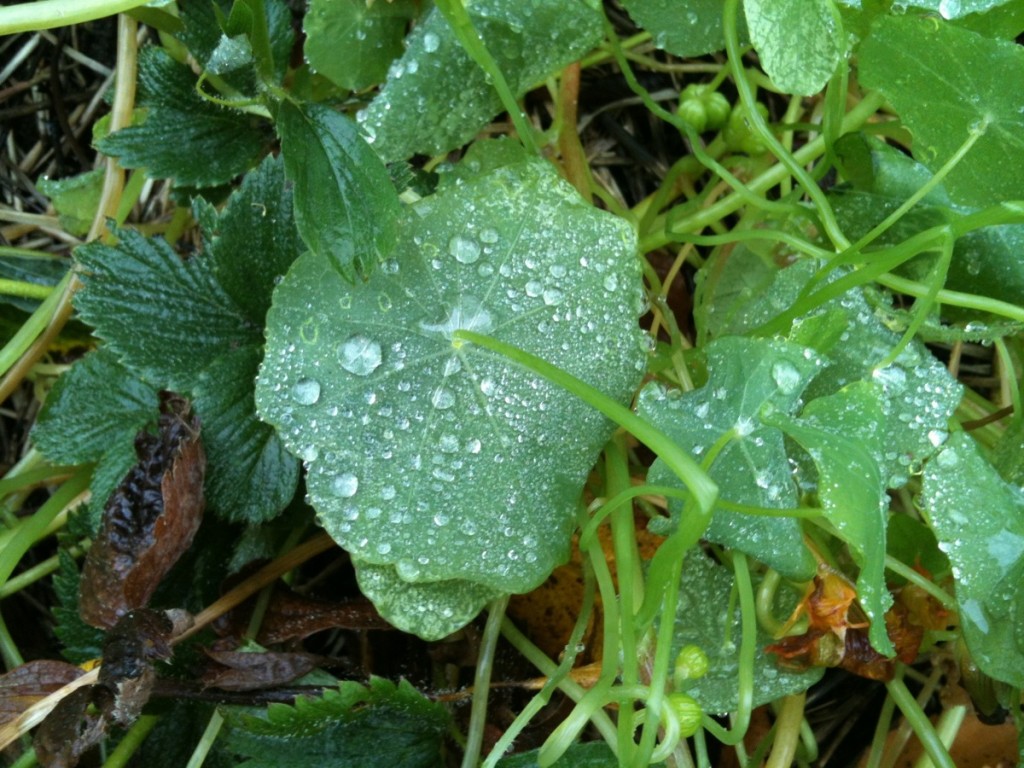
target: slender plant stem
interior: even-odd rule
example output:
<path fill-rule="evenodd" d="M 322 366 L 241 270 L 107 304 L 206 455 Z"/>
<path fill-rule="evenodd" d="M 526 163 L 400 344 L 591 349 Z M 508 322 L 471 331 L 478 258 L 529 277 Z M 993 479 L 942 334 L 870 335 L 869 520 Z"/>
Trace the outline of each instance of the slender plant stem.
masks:
<path fill-rule="evenodd" d="M 462 768 L 475 768 L 479 761 L 484 731 L 487 720 L 487 708 L 491 677 L 497 644 L 509 597 L 505 595 L 491 602 L 488 608 L 488 616 L 481 642 L 475 672 L 470 721 L 462 764 Z"/>
<path fill-rule="evenodd" d="M 37 31 L 82 23 L 124 12 L 146 4 L 149 0 L 38 0 L 34 2 L 21 2 L 0 8 L 0 35 L 6 35 L 29 31 Z"/>
<path fill-rule="evenodd" d="M 104 762 L 103 768 L 123 768 L 128 765 L 150 732 L 160 720 L 159 716 L 151 715 L 142 715 L 132 726 Z"/>
<path fill-rule="evenodd" d="M 212 714 L 205 729 L 203 734 L 188 761 L 186 768 L 200 768 L 203 764 L 219 733 L 224 722 L 224 718 L 216 708 Z"/>
<path fill-rule="evenodd" d="M 789 768 L 792 764 L 800 738 L 801 727 L 806 699 L 806 692 L 784 696 L 775 726 L 776 730 L 774 742 L 770 756 L 764 768 Z"/>
<path fill-rule="evenodd" d="M 893 680 L 886 683 L 887 690 L 907 720 L 927 754 L 936 768 L 956 768 L 949 754 L 928 718 L 904 683 L 900 675 Z"/>

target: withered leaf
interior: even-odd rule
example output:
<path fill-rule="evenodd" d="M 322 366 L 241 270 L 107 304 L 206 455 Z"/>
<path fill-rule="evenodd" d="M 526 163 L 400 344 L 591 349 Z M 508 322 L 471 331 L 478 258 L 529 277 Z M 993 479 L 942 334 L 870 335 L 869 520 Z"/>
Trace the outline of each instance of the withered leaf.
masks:
<path fill-rule="evenodd" d="M 172 652 L 171 642 L 175 624 L 166 613 L 143 609 L 131 612 L 122 617 L 108 635 L 104 648 L 102 665 L 98 682 L 94 690 L 94 700 L 106 718 L 122 726 L 130 725 L 137 718 L 150 696 L 156 677 L 153 661 L 170 659 Z"/>
<path fill-rule="evenodd" d="M 318 665 L 318 657 L 312 654 L 288 652 L 259 652 L 215 651 L 206 649 L 207 655 L 221 667 L 210 670 L 203 678 L 204 686 L 231 691 L 247 691 L 274 687 L 288 683 L 313 671 Z"/>
<path fill-rule="evenodd" d="M 0 725 L 14 720 L 32 704 L 81 676 L 84 672 L 81 668 L 66 662 L 51 660 L 35 660 L 23 664 L 0 676 Z"/>
<path fill-rule="evenodd" d="M 73 768 L 84 753 L 102 739 L 107 729 L 107 722 L 105 718 L 88 710 L 92 699 L 92 689 L 87 687 L 78 689 L 62 699 L 39 727 L 34 738 L 34 746 L 38 762 L 45 768 Z"/>
<path fill-rule="evenodd" d="M 80 584 L 80 614 L 85 621 L 100 628 L 111 628 L 126 612 L 145 607 L 160 582 L 190 544 L 200 524 L 204 505 L 203 488 L 206 458 L 199 436 L 199 424 L 187 400 L 173 393 L 162 391 L 157 435 L 142 431 L 136 436 L 135 449 L 139 460 L 109 499 L 104 510 L 101 531 L 87 555 Z"/>
<path fill-rule="evenodd" d="M 304 596 L 280 582 L 275 588 L 265 611 L 256 640 L 262 645 L 268 646 L 292 640 L 301 640 L 317 632 L 330 629 L 371 630 L 393 630 L 393 626 L 383 619 L 372 604 L 365 597 L 339 602 L 326 601 Z M 248 628 L 252 608 L 255 602 L 253 598 L 227 614 L 216 626 L 217 632 L 223 636 L 239 639 Z"/>

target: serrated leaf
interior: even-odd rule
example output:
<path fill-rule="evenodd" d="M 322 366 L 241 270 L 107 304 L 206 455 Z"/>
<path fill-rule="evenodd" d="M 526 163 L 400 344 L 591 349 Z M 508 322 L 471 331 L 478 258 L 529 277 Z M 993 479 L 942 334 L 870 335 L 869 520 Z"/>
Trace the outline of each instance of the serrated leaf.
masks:
<path fill-rule="evenodd" d="M 443 705 L 430 702 L 404 681 L 396 685 L 379 678 L 372 678 L 367 689 L 355 682 L 342 682 L 338 691 L 327 690 L 319 700 L 301 696 L 294 706 L 270 705 L 266 718 L 245 717 L 232 719 L 226 739 L 227 747 L 238 755 L 244 768 L 315 768 L 326 765 L 342 768 L 363 768 L 370 765 L 387 765 L 393 768 L 433 768 L 442 762 L 440 747 L 451 718 Z"/>
<path fill-rule="evenodd" d="M 59 567 L 53 578 L 53 586 L 58 605 L 53 605 L 52 612 L 55 620 L 54 633 L 61 643 L 61 654 L 72 663 L 79 664 L 102 657 L 105 633 L 82 620 L 78 608 L 80 575 L 74 558 L 62 548 L 58 553 Z"/>
<path fill-rule="evenodd" d="M 630 398 L 643 366 L 642 335 L 636 324 L 640 298 L 634 234 L 622 221 L 590 208 L 543 162 L 522 160 L 422 200 L 407 216 L 396 253 L 364 283 L 349 286 L 324 259 L 310 253 L 298 260 L 276 292 L 268 323 L 267 353 L 257 384 L 257 404 L 262 416 L 278 428 L 290 448 L 308 462 L 307 488 L 326 530 L 361 563 L 393 566 L 409 582 L 468 580 L 502 592 L 529 591 L 566 557 L 580 487 L 612 428 L 604 418 L 570 394 L 484 350 L 452 338 L 460 328 L 492 335 L 561 367 L 623 402 Z"/>
<path fill-rule="evenodd" d="M 184 260 L 165 243 L 124 229 L 116 246 L 89 244 L 75 253 L 84 271 L 85 288 L 75 298 L 80 313 L 125 365 L 151 382 L 196 396 L 196 409 L 204 425 L 211 424 L 211 459 L 208 472 L 208 503 L 227 519 L 260 521 L 277 514 L 295 491 L 298 463 L 284 451 L 274 433 L 256 420 L 252 397 L 253 381 L 262 346 L 262 318 L 275 279 L 286 271 L 298 250 L 281 160 L 267 158 L 257 171 L 249 174 L 218 217 L 208 208 L 199 208 L 200 218 L 215 230 L 207 239 L 207 253 Z"/>
<path fill-rule="evenodd" d="M 1019 688 L 1024 685 L 1024 495 L 1019 488 L 1003 481 L 967 433 L 957 433 L 925 467 L 920 501 L 942 550 L 949 558 L 952 567 L 962 632 L 973 660 L 985 674 Z"/>
<path fill-rule="evenodd" d="M 417 16 L 417 6 L 410 0 L 368 3 L 363 0 L 312 0 L 303 22 L 306 35 L 304 50 L 307 61 L 313 69 L 340 87 L 352 90 L 361 90 L 377 83 L 384 79 L 391 61 L 403 53 L 402 43 L 408 21 Z"/>
<path fill-rule="evenodd" d="M 139 105 L 149 108 L 144 123 L 127 127 L 100 140 L 99 147 L 104 153 L 117 157 L 120 164 L 127 168 L 144 168 L 151 178 L 173 178 L 179 185 L 207 187 L 228 182 L 254 165 L 268 145 L 268 133 L 261 121 L 249 115 L 225 108 L 201 98 L 195 91 L 196 77 L 187 66 L 177 63 L 160 47 L 145 48 L 139 58 Z"/>
<path fill-rule="evenodd" d="M 882 17 L 876 21 L 869 36 L 861 43 L 859 73 L 862 84 L 884 94 L 913 135 L 913 156 L 934 171 L 947 162 L 975 130 L 984 130 L 977 142 L 944 180 L 951 198 L 962 204 L 986 207 L 1002 200 L 1024 199 L 1024 177 L 1006 170 L 1024 165 L 1024 97 L 1018 89 L 1006 89 L 1006 83 L 1024 79 L 1024 50 L 1010 41 L 993 40 L 937 20 L 908 17 Z M 970 62 L 970 66 L 950 67 L 949 61 Z"/>
<path fill-rule="evenodd" d="M 595 741 L 571 745 L 558 759 L 557 764 L 560 768 L 620 768 L 621 762 L 605 741 Z M 541 750 L 537 749 L 504 757 L 496 763 L 498 768 L 540 768 L 539 758 Z M 658 766 L 665 766 L 665 762 L 651 763 L 651 768 Z"/>
<path fill-rule="evenodd" d="M 722 50 L 725 44 L 722 23 L 722 0 L 688 0 L 684 5 L 675 0 L 624 0 L 623 6 L 638 25 L 651 33 L 655 46 L 681 57 L 694 57 Z M 740 38 L 745 39 L 747 33 L 744 22 L 740 18 Z"/>
<path fill-rule="evenodd" d="M 783 341 L 726 336 L 706 346 L 708 381 L 702 388 L 685 393 L 671 393 L 654 383 L 642 389 L 638 402 L 638 413 L 693 453 L 698 460 L 716 444 L 731 433 L 733 437 L 721 450 L 707 471 L 729 502 L 776 509 L 796 507 L 799 502 L 780 430 L 764 424 L 760 415 L 766 407 L 786 412 L 795 407 L 805 386 L 825 362 L 810 350 Z M 717 508 L 704 537 L 748 553 L 796 581 L 810 579 L 816 564 L 803 543 L 799 523 L 795 518 L 757 516 Z M 684 488 L 672 471 L 659 458 L 648 474 L 649 483 Z M 679 515 L 680 504 L 672 501 L 673 518 Z"/>
<path fill-rule="evenodd" d="M 502 109 L 501 102 L 482 69 L 470 58 L 438 9 L 433 8 L 407 38 L 405 55 L 392 66 L 383 90 L 357 118 L 379 155 L 387 162 L 405 159 L 417 153 L 436 155 L 465 144 Z M 590 0 L 545 0 L 541 2 L 508 2 L 504 0 L 482 0 L 466 6 L 474 26 L 500 68 L 512 91 L 518 96 L 585 53 L 600 40 L 602 33 L 601 13 Z"/>
<path fill-rule="evenodd" d="M 845 40 L 841 39 L 835 21 L 830 0 L 744 0 L 743 5 L 751 40 L 759 55 L 761 64 L 775 85 L 785 93 L 809 96 L 818 93 L 829 80 L 845 51 Z"/>
<path fill-rule="evenodd" d="M 885 582 L 885 548 L 888 502 L 883 475 L 877 459 L 884 421 L 885 395 L 880 385 L 859 382 L 834 394 L 812 400 L 797 420 L 781 413 L 773 413 L 765 419 L 782 429 L 810 455 L 817 469 L 817 495 L 825 516 L 851 547 L 854 557 L 861 569 L 856 582 L 859 601 L 871 621 L 869 636 L 872 646 L 880 653 L 890 656 L 895 652 L 886 630 L 884 615 L 893 602 Z"/>
<path fill-rule="evenodd" d="M 377 262 L 389 255 L 396 241 L 398 220 L 401 210 L 397 194 L 386 169 L 374 152 L 359 135 L 355 126 L 348 118 L 324 106 L 312 104 L 300 107 L 287 102 L 279 110 L 277 126 L 282 142 L 282 153 L 289 178 L 295 186 L 295 219 L 302 238 L 314 253 L 327 257 L 339 272 L 351 280 L 356 274 L 365 278 Z"/>
<path fill-rule="evenodd" d="M 708 673 L 702 677 L 685 683 L 683 690 L 699 702 L 706 713 L 713 714 L 735 711 L 739 705 L 737 683 L 742 625 L 741 613 L 732 596 L 735 578 L 729 570 L 713 562 L 698 550 L 691 550 L 684 561 L 672 640 L 672 658 L 686 645 L 696 645 L 704 651 L 710 662 Z M 763 649 L 774 639 L 758 626 L 753 668 L 753 697 L 752 706 L 756 707 L 784 696 L 805 690 L 820 679 L 824 670 L 819 667 L 797 672 L 779 668 L 774 655 L 769 654 Z M 725 606 L 735 606 L 730 612 Z M 793 606 L 782 606 L 783 611 Z"/>
<path fill-rule="evenodd" d="M 67 464 L 97 463 L 89 485 L 92 496 L 100 508 L 136 460 L 133 445 L 136 433 L 157 417 L 157 389 L 120 363 L 109 349 L 102 347 L 80 360 L 61 376 L 50 393 L 33 429 L 32 436 L 38 448 L 51 462 Z"/>

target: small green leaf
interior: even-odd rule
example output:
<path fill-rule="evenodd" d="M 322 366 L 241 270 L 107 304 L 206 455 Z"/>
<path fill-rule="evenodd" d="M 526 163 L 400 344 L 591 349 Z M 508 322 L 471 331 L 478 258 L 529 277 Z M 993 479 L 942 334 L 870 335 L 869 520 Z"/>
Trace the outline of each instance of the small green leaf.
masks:
<path fill-rule="evenodd" d="M 100 150 L 117 158 L 125 168 L 145 168 L 151 178 L 172 178 L 180 185 L 207 187 L 228 182 L 254 165 L 268 145 L 268 133 L 261 121 L 243 113 L 225 109 L 202 98 L 195 91 L 196 77 L 186 65 L 176 63 L 163 48 L 149 47 L 139 56 L 139 104 L 149 109 L 143 124 L 130 126 L 107 136 L 99 142 Z"/>
<path fill-rule="evenodd" d="M 393 59 L 401 55 L 404 50 L 402 44 L 408 22 L 417 15 L 417 5 L 411 0 L 395 0 L 368 4 L 363 0 L 311 0 L 308 11 L 304 18 L 305 43 L 304 50 L 307 61 L 316 72 L 326 77 L 340 87 L 352 90 L 362 90 L 383 80 Z"/>
<path fill-rule="evenodd" d="M 325 259 L 310 253 L 299 259 L 277 290 L 268 319 L 267 355 L 256 386 L 259 413 L 278 428 L 290 449 L 308 462 L 307 488 L 326 530 L 361 563 L 394 566 L 403 580 L 415 583 L 467 580 L 501 592 L 528 592 L 566 557 L 580 489 L 612 427 L 606 419 L 572 395 L 488 351 L 454 339 L 455 330 L 484 332 L 557 365 L 623 403 L 629 400 L 640 377 L 646 352 L 636 320 L 641 310 L 634 233 L 622 221 L 589 207 L 542 161 L 522 161 L 479 176 L 419 202 L 407 216 L 396 252 L 365 283 L 347 284 Z"/>
<path fill-rule="evenodd" d="M 765 419 L 783 430 L 809 454 L 818 470 L 817 495 L 825 516 L 851 548 L 861 570 L 856 582 L 859 601 L 870 619 L 869 638 L 873 647 L 880 653 L 891 656 L 894 651 L 886 630 L 884 615 L 893 602 L 884 580 L 887 501 L 883 476 L 876 458 L 883 433 L 885 396 L 880 385 L 858 382 L 834 394 L 812 400 L 797 420 L 778 412 Z"/>
<path fill-rule="evenodd" d="M 1013 42 L 992 40 L 936 19 L 907 17 L 880 17 L 860 49 L 860 79 L 865 86 L 882 91 L 913 135 L 913 155 L 933 171 L 938 169 L 958 150 L 974 130 L 983 134 L 944 181 L 951 198 L 962 204 L 983 207 L 999 201 L 1024 198 L 1024 175 L 1006 171 L 1024 165 L 1024 96 L 1019 89 L 1007 88 L 1006 83 L 1024 79 L 1024 51 Z M 950 61 L 970 62 L 970 66 L 950 66 Z"/>
<path fill-rule="evenodd" d="M 353 123 L 341 114 L 321 105 L 296 106 L 287 101 L 280 108 L 277 125 L 282 141 L 282 153 L 289 178 L 295 185 L 295 219 L 303 239 L 313 252 L 327 257 L 339 272 L 350 279 L 357 273 L 365 278 L 377 262 L 389 255 L 396 241 L 400 205 L 386 169 L 374 152 L 359 135 Z"/>
<path fill-rule="evenodd" d="M 786 412 L 794 408 L 807 384 L 825 362 L 810 350 L 784 341 L 726 336 L 707 345 L 708 382 L 702 388 L 686 393 L 668 392 L 655 383 L 641 390 L 637 413 L 670 436 L 678 445 L 687 446 L 699 461 L 718 443 L 732 434 L 707 471 L 722 491 L 723 500 L 751 506 L 780 509 L 798 506 L 797 493 L 780 430 L 763 424 L 761 416 L 766 407 Z M 803 544 L 799 522 L 793 518 L 752 515 L 717 508 L 705 538 L 742 550 L 795 580 L 807 580 L 814 574 L 815 562 Z M 649 483 L 684 488 L 671 470 L 659 459 L 653 464 L 648 476 Z M 680 511 L 680 503 L 674 499 L 670 506 L 675 519 Z"/>
<path fill-rule="evenodd" d="M 440 12 L 434 7 L 409 35 L 405 54 L 390 70 L 388 80 L 379 94 L 358 117 L 362 128 L 379 154 L 387 162 L 405 159 L 416 153 L 436 155 L 465 144 L 502 109 L 501 101 L 481 69 L 467 54 Z M 527 3 L 498 0 L 480 0 L 466 6 L 474 26 L 516 95 L 521 95 L 586 52 L 602 38 L 602 15 L 592 0 L 549 0 Z"/>
<path fill-rule="evenodd" d="M 327 690 L 321 698 L 299 697 L 293 707 L 280 704 L 270 704 L 265 717 L 234 716 L 228 721 L 227 747 L 239 757 L 244 768 L 318 768 L 329 765 L 335 768 L 363 768 L 376 765 L 386 765 L 392 768 L 435 768 L 442 763 L 441 744 L 451 717 L 443 705 L 429 701 L 404 681 L 396 685 L 375 676 L 366 687 L 354 682 L 342 682 L 337 691 Z"/>
<path fill-rule="evenodd" d="M 680 57 L 695 57 L 721 50 L 725 47 L 722 23 L 722 0 L 688 0 L 684 5 L 675 0 L 625 0 L 621 3 L 634 21 L 642 28 L 650 32 L 657 47 Z M 742 18 L 739 22 L 741 40 L 748 35 Z"/>
<path fill-rule="evenodd" d="M 837 28 L 830 0 L 744 0 L 743 6 L 751 38 L 762 65 L 774 84 L 783 92 L 808 96 L 818 93 L 825 86 L 845 52 L 845 43 Z"/>
<path fill-rule="evenodd" d="M 735 711 L 739 705 L 737 675 L 742 627 L 739 606 L 730 611 L 725 607 L 736 605 L 731 595 L 735 579 L 730 570 L 713 562 L 698 550 L 690 550 L 684 562 L 672 641 L 673 656 L 686 646 L 695 645 L 704 650 L 710 662 L 708 673 L 701 678 L 685 681 L 681 689 L 699 702 L 705 712 L 711 714 Z M 824 671 L 821 667 L 798 672 L 778 668 L 776 657 L 763 649 L 775 639 L 758 627 L 753 669 L 753 707 L 805 690 L 819 680 Z M 777 610 L 780 614 L 795 607 L 788 604 Z"/>
<path fill-rule="evenodd" d="M 62 226 L 71 234 L 83 238 L 87 233 L 97 212 L 104 181 L 105 168 L 97 168 L 72 177 L 56 180 L 42 178 L 37 183 L 39 191 L 51 198 Z"/>
<path fill-rule="evenodd" d="M 199 217 L 214 230 L 207 236 L 207 253 L 183 260 L 162 240 L 148 239 L 129 230 L 120 231 L 117 246 L 90 244 L 76 250 L 86 287 L 75 296 L 79 312 L 129 370 L 160 387 L 168 387 L 194 397 L 206 439 L 212 440 L 207 476 L 207 495 L 210 505 L 227 519 L 259 521 L 277 514 L 295 491 L 298 463 L 284 451 L 274 432 L 256 420 L 252 386 L 262 347 L 262 315 L 269 302 L 274 279 L 284 273 L 296 255 L 298 241 L 291 215 L 291 196 L 286 192 L 282 161 L 269 158 L 246 179 L 219 216 L 199 205 Z"/>
<path fill-rule="evenodd" d="M 1004 482 L 992 466 L 980 453 L 976 444 L 966 433 L 957 433 L 925 467 L 920 501 L 942 550 L 948 555 L 952 566 L 962 631 L 973 660 L 985 674 L 1019 688 L 1024 686 L 1024 496 L 1019 487 Z"/>

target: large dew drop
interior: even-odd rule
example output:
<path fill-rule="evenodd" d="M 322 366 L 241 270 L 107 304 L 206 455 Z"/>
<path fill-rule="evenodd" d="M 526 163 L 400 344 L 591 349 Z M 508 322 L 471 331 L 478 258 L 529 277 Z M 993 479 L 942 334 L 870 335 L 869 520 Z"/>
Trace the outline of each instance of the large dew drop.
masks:
<path fill-rule="evenodd" d="M 338 347 L 338 355 L 341 366 L 347 371 L 359 376 L 368 376 L 382 364 L 382 350 L 379 343 L 361 334 L 356 334 L 349 338 Z"/>
<path fill-rule="evenodd" d="M 442 334 L 451 339 L 457 330 L 466 330 L 485 334 L 490 332 L 493 328 L 493 321 L 489 313 L 482 305 L 479 300 L 471 296 L 461 296 L 451 310 L 449 314 L 441 323 L 434 323 L 420 322 L 420 329 L 426 332 Z"/>
<path fill-rule="evenodd" d="M 344 473 L 334 478 L 331 485 L 332 490 L 335 495 L 341 498 L 349 498 L 355 495 L 358 489 L 359 483 L 358 479 L 353 473 Z"/>
<path fill-rule="evenodd" d="M 455 236 L 449 242 L 449 253 L 459 262 L 465 264 L 471 264 L 476 262 L 481 256 L 481 245 L 473 239 L 461 236 Z"/>
<path fill-rule="evenodd" d="M 321 391 L 321 385 L 316 381 L 312 379 L 300 379 L 293 387 L 291 391 L 292 397 L 295 402 L 301 405 L 311 405 L 316 403 L 319 399 Z"/>
<path fill-rule="evenodd" d="M 784 394 L 791 394 L 797 390 L 801 382 L 801 376 L 796 367 L 787 361 L 779 361 L 773 365 L 771 371 L 772 377 L 780 391 Z"/>

